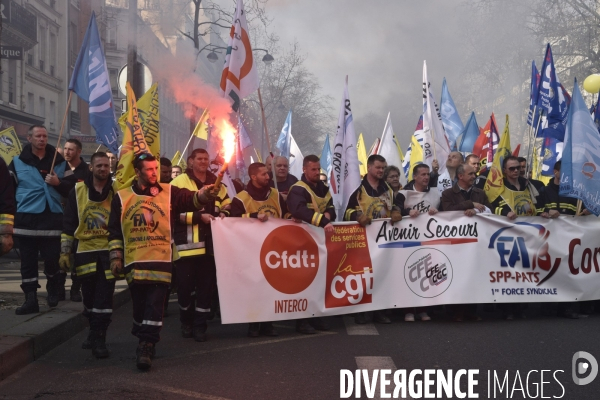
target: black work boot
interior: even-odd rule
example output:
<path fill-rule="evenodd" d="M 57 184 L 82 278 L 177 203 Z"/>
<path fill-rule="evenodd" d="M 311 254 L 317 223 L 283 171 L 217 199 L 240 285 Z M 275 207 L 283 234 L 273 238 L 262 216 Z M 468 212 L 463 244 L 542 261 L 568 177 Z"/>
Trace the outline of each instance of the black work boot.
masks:
<path fill-rule="evenodd" d="M 298 319 L 296 323 L 296 331 L 303 334 L 315 334 L 316 332 L 314 327 L 309 324 L 308 320 L 304 319 Z"/>
<path fill-rule="evenodd" d="M 359 312 L 354 315 L 355 323 L 358 324 L 365 324 L 368 322 L 367 320 L 364 312 Z"/>
<path fill-rule="evenodd" d="M 265 336 L 274 337 L 279 336 L 279 334 L 275 328 L 273 326 L 272 322 L 261 322 L 260 325 L 260 334 L 264 335 Z"/>
<path fill-rule="evenodd" d="M 70 300 L 74 302 L 82 302 L 81 288 L 81 284 L 79 278 L 77 277 L 73 277 L 72 281 L 72 285 L 70 291 Z"/>
<path fill-rule="evenodd" d="M 154 353 L 154 345 L 149 342 L 140 342 L 137 348 L 136 352 L 137 356 L 136 360 L 137 368 L 141 370 L 148 370 L 151 368 L 152 360 Z"/>
<path fill-rule="evenodd" d="M 207 339 L 207 333 L 206 335 L 207 326 L 205 325 L 203 326 L 198 326 L 193 328 L 193 336 L 196 342 L 205 342 Z"/>
<path fill-rule="evenodd" d="M 58 274 L 53 277 L 56 292 L 59 301 L 65 301 L 66 299 L 66 291 L 65 287 L 66 279 L 66 274 L 59 272 Z"/>
<path fill-rule="evenodd" d="M 92 343 L 94 339 L 94 331 L 90 330 L 87 337 L 83 343 L 82 341 L 82 349 L 92 349 Z"/>
<path fill-rule="evenodd" d="M 181 327 L 181 334 L 183 338 L 192 338 L 193 336 L 193 332 L 192 325 L 188 324 L 183 324 L 182 322 Z"/>
<path fill-rule="evenodd" d="M 49 307 L 55 307 L 58 305 L 59 299 L 59 293 L 58 286 L 59 282 L 55 279 L 49 279 L 46 284 L 47 296 L 47 302 Z M 64 291 L 64 286 L 63 289 Z"/>
<path fill-rule="evenodd" d="M 105 358 L 109 357 L 109 352 L 107 348 L 105 343 L 106 339 L 106 331 L 93 331 L 94 335 L 92 343 L 92 354 L 97 358 Z"/>
<path fill-rule="evenodd" d="M 39 306 L 37 298 L 37 292 L 29 292 L 25 293 L 26 299 L 24 303 L 14 311 L 16 315 L 24 315 L 34 313 L 39 313 Z"/>
<path fill-rule="evenodd" d="M 260 323 L 250 323 L 248 329 L 248 336 L 251 337 L 258 337 L 260 334 Z"/>

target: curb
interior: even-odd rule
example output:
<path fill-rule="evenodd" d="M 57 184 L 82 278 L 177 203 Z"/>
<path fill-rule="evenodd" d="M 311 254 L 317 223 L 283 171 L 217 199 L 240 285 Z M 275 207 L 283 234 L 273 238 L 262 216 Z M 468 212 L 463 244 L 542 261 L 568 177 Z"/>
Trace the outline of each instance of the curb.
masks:
<path fill-rule="evenodd" d="M 27 327 L 18 326 L 13 335 L 11 331 L 8 335 L 0 335 L 0 382 L 21 369 L 79 333 L 88 326 L 87 319 L 79 312 L 54 308 L 50 311 L 39 315 L 38 323 L 42 325 L 42 331 L 37 333 L 29 333 Z M 115 293 L 113 297 L 113 312 L 128 302 L 130 298 L 129 289 L 125 289 Z"/>

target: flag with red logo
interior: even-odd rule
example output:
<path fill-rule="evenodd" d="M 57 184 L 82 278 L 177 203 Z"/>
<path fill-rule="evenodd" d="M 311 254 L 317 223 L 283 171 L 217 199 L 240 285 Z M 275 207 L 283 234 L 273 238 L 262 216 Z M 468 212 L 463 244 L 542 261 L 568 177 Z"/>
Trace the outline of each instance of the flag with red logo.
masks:
<path fill-rule="evenodd" d="M 237 0 L 237 4 L 233 24 L 230 31 L 230 36 L 226 54 L 225 62 L 221 78 L 220 87 L 223 96 L 230 99 L 232 110 L 237 112 L 239 108 L 241 99 L 245 98 L 259 88 L 259 82 L 257 70 L 254 64 L 252 50 L 248 32 L 248 26 L 242 0 Z"/>
<path fill-rule="evenodd" d="M 492 163 L 495 152 L 497 149 L 499 138 L 494 114 L 492 113 L 490 119 L 484 128 L 480 128 L 481 132 L 473 148 L 473 153 L 480 157 L 481 171 L 484 171 L 487 167 L 487 165 Z"/>
<path fill-rule="evenodd" d="M 506 122 L 502 138 L 498 146 L 498 150 L 496 151 L 484 188 L 484 190 L 491 203 L 500 196 L 504 190 L 504 185 L 502 168 L 504 159 L 512 155 L 511 152 L 509 125 L 509 118 L 506 114 Z M 492 128 L 495 124 L 492 121 Z"/>

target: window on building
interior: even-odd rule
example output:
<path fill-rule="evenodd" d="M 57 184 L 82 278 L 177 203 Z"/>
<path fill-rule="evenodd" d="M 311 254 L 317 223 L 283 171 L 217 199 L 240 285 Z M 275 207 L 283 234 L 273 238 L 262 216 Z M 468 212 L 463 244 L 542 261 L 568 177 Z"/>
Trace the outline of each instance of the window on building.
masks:
<path fill-rule="evenodd" d="M 43 117 L 44 118 L 46 117 L 45 108 L 45 98 L 43 97 L 39 97 L 39 116 Z"/>
<path fill-rule="evenodd" d="M 48 48 L 47 37 L 47 28 L 40 25 L 38 30 L 39 34 L 38 54 L 39 58 L 39 68 L 41 71 L 45 71 L 46 52 Z"/>
<path fill-rule="evenodd" d="M 9 103 L 16 104 L 17 100 L 17 86 L 16 88 L 17 82 L 17 60 L 8 60 L 9 65 L 8 86 L 8 99 Z"/>
<path fill-rule="evenodd" d="M 49 129 L 53 130 L 55 129 L 56 113 L 56 105 L 54 101 L 50 101 L 48 119 Z"/>
<path fill-rule="evenodd" d="M 116 48 L 117 32 L 117 20 L 113 18 L 111 18 L 107 20 L 107 28 L 106 43 L 108 47 Z"/>
<path fill-rule="evenodd" d="M 70 23 L 69 35 L 70 65 L 74 65 L 77 58 L 78 52 L 79 51 L 78 44 L 78 26 L 74 23 Z"/>
<path fill-rule="evenodd" d="M 118 97 L 118 69 L 109 69 L 110 86 L 111 86 L 113 97 L 116 98 Z"/>
<path fill-rule="evenodd" d="M 28 93 L 27 100 L 27 110 L 30 114 L 34 114 L 34 94 L 32 93 Z"/>
<path fill-rule="evenodd" d="M 55 76 L 56 63 L 57 55 L 57 37 L 54 33 L 50 33 L 50 52 L 49 56 L 50 66 L 50 74 L 51 76 Z"/>

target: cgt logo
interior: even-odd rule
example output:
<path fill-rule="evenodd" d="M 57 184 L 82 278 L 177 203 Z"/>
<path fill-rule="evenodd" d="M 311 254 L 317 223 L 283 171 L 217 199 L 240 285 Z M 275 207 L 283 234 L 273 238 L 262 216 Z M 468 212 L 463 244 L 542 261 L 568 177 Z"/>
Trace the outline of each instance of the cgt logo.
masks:
<path fill-rule="evenodd" d="M 420 297 L 431 298 L 439 296 L 447 290 L 451 283 L 453 278 L 453 270 L 450 262 L 446 255 L 437 249 L 429 248 L 422 248 L 412 253 L 407 260 L 405 264 L 405 280 L 411 291 Z"/>
<path fill-rule="evenodd" d="M 273 288 L 281 293 L 292 294 L 300 293 L 309 287 L 317 275 L 319 264 L 319 251 L 316 242 L 308 232 L 297 226 L 283 226 L 275 229 L 266 237 L 260 252 L 260 263 L 264 277 Z"/>
<path fill-rule="evenodd" d="M 573 355 L 572 362 L 572 378 L 575 384 L 580 385 L 586 385 L 592 382 L 596 377 L 598 373 L 598 365 L 597 361 L 594 356 L 584 351 L 578 351 Z M 584 377 L 587 373 L 588 375 Z"/>
<path fill-rule="evenodd" d="M 557 258 L 553 261 L 551 256 L 548 251 L 549 248 L 547 240 L 551 232 L 541 225 L 524 222 L 517 222 L 514 226 L 502 228 L 497 231 L 491 236 L 488 248 L 495 249 L 499 257 L 500 267 L 505 268 L 509 267 L 512 268 L 519 266 L 524 272 L 516 272 L 514 278 L 509 271 L 503 272 L 499 272 L 496 279 L 501 280 L 501 275 L 517 280 L 538 282 L 540 272 L 535 269 L 544 270 L 543 277 L 536 286 L 539 286 L 551 278 L 557 270 L 561 262 L 561 258 Z M 520 235 L 511 234 L 518 228 Z M 533 258 L 529 257 L 532 252 Z"/>

